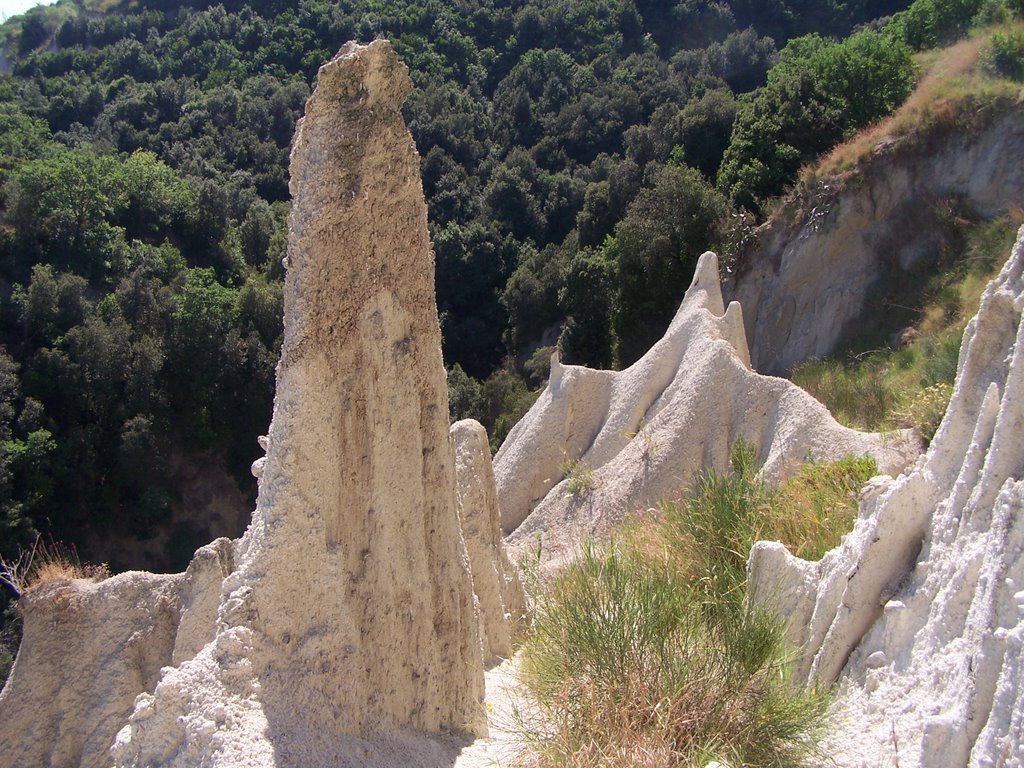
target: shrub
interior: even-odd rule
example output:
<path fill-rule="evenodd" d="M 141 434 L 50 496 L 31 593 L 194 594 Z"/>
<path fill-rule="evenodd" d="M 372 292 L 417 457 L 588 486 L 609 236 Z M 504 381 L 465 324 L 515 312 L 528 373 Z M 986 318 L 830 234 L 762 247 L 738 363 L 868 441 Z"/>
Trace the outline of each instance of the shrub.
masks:
<path fill-rule="evenodd" d="M 791 40 L 782 52 L 778 63 L 768 74 L 768 84 L 741 101 L 729 146 L 725 152 L 717 178 L 718 188 L 736 204 L 759 214 L 763 200 L 779 193 L 796 179 L 800 168 L 864 126 L 888 114 L 901 105 L 913 89 L 917 74 L 909 46 L 890 35 L 864 30 L 839 43 L 812 34 Z"/>
<path fill-rule="evenodd" d="M 612 547 L 602 552 L 587 547 L 581 560 L 559 576 L 551 592 L 536 607 L 535 627 L 524 657 L 522 673 L 539 706 L 542 722 L 530 724 L 533 745 L 539 752 L 540 764 L 566 766 L 702 765 L 715 757 L 735 765 L 799 765 L 810 750 L 808 738 L 823 712 L 825 700 L 822 696 L 791 693 L 785 682 L 778 624 L 761 612 L 747 610 L 732 600 L 710 603 L 669 568 L 637 560 L 628 548 Z"/>
<path fill-rule="evenodd" d="M 522 675 L 537 708 L 532 719 L 523 718 L 522 726 L 541 766 L 649 766 L 704 765 L 715 759 L 736 766 L 797 766 L 814 756 L 814 739 L 828 700 L 822 691 L 798 692 L 788 682 L 780 624 L 744 602 L 746 554 L 756 537 L 777 537 L 780 522 L 789 525 L 788 538 L 823 547 L 822 520 L 833 513 L 831 499 L 849 508 L 849 496 L 875 468 L 870 460 L 849 459 L 834 465 L 814 465 L 784 497 L 757 479 L 754 448 L 739 440 L 732 453 L 731 472 L 702 475 L 686 503 L 664 505 L 661 522 L 642 521 L 624 530 L 618 540 L 604 549 L 585 544 L 581 559 L 561 572 L 535 600 L 535 623 L 524 647 Z"/>
<path fill-rule="evenodd" d="M 527 412 L 539 396 L 541 391 L 530 392 L 526 382 L 512 368 L 511 363 L 496 371 L 482 384 L 481 395 L 482 422 L 489 434 L 492 452 L 496 452 L 513 427 Z"/>
<path fill-rule="evenodd" d="M 550 375 L 551 363 L 551 358 L 556 348 L 553 346 L 542 346 L 535 350 L 524 364 L 523 367 L 528 377 L 530 385 L 534 387 L 542 387 L 546 386 Z"/>
<path fill-rule="evenodd" d="M 851 530 L 857 514 L 861 487 L 878 471 L 876 461 L 870 457 L 850 457 L 834 462 L 809 462 L 780 487 L 773 503 L 766 510 L 768 514 L 762 520 L 758 538 L 774 538 L 784 542 L 796 556 L 809 560 L 819 560 L 826 552 L 839 544 L 843 535 Z"/>
<path fill-rule="evenodd" d="M 467 418 L 475 419 L 479 421 L 483 421 L 483 393 L 481 383 L 466 373 L 457 362 L 448 371 L 447 377 L 449 404 L 449 414 L 452 422 Z"/>
<path fill-rule="evenodd" d="M 908 9 L 894 16 L 892 24 L 893 32 L 915 49 L 919 50 L 950 42 L 965 35 L 973 19 L 981 8 L 982 0 L 915 0 Z"/>
<path fill-rule="evenodd" d="M 1003 32 L 995 32 L 981 53 L 980 61 L 984 69 L 992 75 L 1003 77 L 1019 82 L 1024 82 L 1024 29 L 1018 28 Z"/>
<path fill-rule="evenodd" d="M 915 428 L 926 441 L 930 442 L 938 428 L 946 412 L 952 393 L 952 385 L 948 383 L 937 383 L 925 388 L 916 394 L 902 414 L 907 424 Z"/>

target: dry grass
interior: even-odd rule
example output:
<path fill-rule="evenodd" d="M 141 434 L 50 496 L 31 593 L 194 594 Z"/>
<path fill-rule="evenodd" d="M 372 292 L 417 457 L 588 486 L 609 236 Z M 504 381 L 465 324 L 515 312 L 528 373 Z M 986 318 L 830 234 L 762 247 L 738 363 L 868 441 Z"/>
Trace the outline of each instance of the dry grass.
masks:
<path fill-rule="evenodd" d="M 7 586 L 16 597 L 50 583 L 75 579 L 103 580 L 111 575 L 106 564 L 94 565 L 81 563 L 75 547 L 52 541 L 47 542 L 38 536 L 31 547 L 20 551 L 17 558 L 7 560 L 0 557 L 0 582 Z"/>
<path fill-rule="evenodd" d="M 916 89 L 893 115 L 865 129 L 848 141 L 839 145 L 817 163 L 801 170 L 796 190 L 805 192 L 823 183 L 833 187 L 844 180 L 844 176 L 874 156 L 909 138 L 923 139 L 936 130 L 962 121 L 983 119 L 981 107 L 999 100 L 1017 100 L 1020 88 L 1009 81 L 991 77 L 979 69 L 979 58 L 981 51 L 991 38 L 995 30 L 989 29 L 947 48 L 924 52 L 916 57 L 922 76 Z"/>

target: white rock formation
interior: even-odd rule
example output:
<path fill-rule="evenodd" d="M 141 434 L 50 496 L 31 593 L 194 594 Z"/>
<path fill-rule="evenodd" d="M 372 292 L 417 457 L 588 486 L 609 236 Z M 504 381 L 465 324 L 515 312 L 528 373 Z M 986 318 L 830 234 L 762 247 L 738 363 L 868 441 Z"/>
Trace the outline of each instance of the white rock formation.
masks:
<path fill-rule="evenodd" d="M 679 496 L 696 474 L 708 467 L 725 468 L 734 441 L 742 438 L 755 445 L 766 479 L 779 480 L 804 459 L 834 460 L 852 454 L 873 454 L 883 472 L 899 471 L 919 449 L 905 434 L 880 435 L 857 432 L 838 425 L 824 406 L 790 382 L 751 371 L 739 303 L 723 306 L 715 254 L 702 254 L 693 280 L 665 336 L 640 360 L 619 373 L 553 363 L 548 387 L 498 451 L 494 465 L 502 523 L 513 552 L 539 549 L 543 561 L 557 561 L 573 554 L 581 536 L 601 536 L 629 512 L 640 510 L 667 497 Z"/>
<path fill-rule="evenodd" d="M 727 296 L 743 305 L 752 363 L 757 371 L 783 375 L 804 360 L 831 355 L 851 328 L 856 329 L 874 295 L 886 280 L 907 279 L 911 269 L 934 261 L 941 252 L 946 228 L 940 220 L 951 199 L 963 208 L 990 217 L 1003 214 L 1024 201 L 1024 114 L 1017 103 L 985 113 L 982 129 L 954 129 L 930 139 L 926 152 L 911 139 L 877 147 L 874 156 L 859 164 L 851 178 L 829 181 L 813 204 L 797 198 L 758 230 L 756 244 L 740 266 L 740 275 L 726 289 Z M 789 223 L 793 215 L 800 216 L 797 225 Z"/>
<path fill-rule="evenodd" d="M 486 659 L 490 662 L 511 656 L 513 636 L 517 627 L 521 627 L 526 617 L 526 598 L 517 570 L 509 561 L 502 542 L 494 477 L 486 430 L 478 421 L 467 419 L 452 424 L 451 431 L 455 451 L 457 491 L 462 531 L 470 559 L 474 591 L 478 600 L 481 641 Z"/>
<path fill-rule="evenodd" d="M 846 716 L 830 739 L 828 751 L 837 766 L 958 767 L 1021 766 L 1024 760 L 1024 448 L 1024 228 L 1007 264 L 985 291 L 978 314 L 966 328 L 952 401 L 930 448 L 911 470 L 897 479 L 877 478 L 864 492 L 855 530 L 817 564 L 796 559 L 779 544 L 759 543 L 752 552 L 749 566 L 752 597 L 787 614 L 793 646 L 802 650 L 797 674 L 809 683 L 840 681 L 838 703 Z"/>
<path fill-rule="evenodd" d="M 256 470 L 261 475 L 259 497 L 252 523 L 238 546 L 237 567 L 222 583 L 215 638 L 178 668 L 165 668 L 152 694 L 142 694 L 113 748 L 117 766 L 330 766 L 360 763 L 371 739 L 393 739 L 400 730 L 480 732 L 483 728 L 483 670 L 467 555 L 459 529 L 441 342 L 434 295 L 433 262 L 415 148 L 399 111 L 411 86 L 406 70 L 386 41 L 348 45 L 322 69 L 295 137 L 291 168 L 292 207 L 285 292 L 285 334 L 267 456 Z"/>
<path fill-rule="evenodd" d="M 411 86 L 406 70 L 385 40 L 364 47 L 351 43 L 323 68 L 296 135 L 292 158 L 292 209 L 285 297 L 285 333 L 271 433 L 259 441 L 268 454 L 252 465 L 261 490 L 252 522 L 241 541 L 219 540 L 199 550 L 185 574 L 159 576 L 134 572 L 100 582 L 59 582 L 30 589 L 22 600 L 26 635 L 0 704 L 0 767 L 52 766 L 140 767 L 391 766 L 455 764 L 465 735 L 486 733 L 482 640 L 490 657 L 510 653 L 510 619 L 525 614 L 522 586 L 502 550 L 489 452 L 481 426 L 463 422 L 449 435 L 446 382 L 434 293 L 434 268 L 415 148 L 398 110 Z M 473 559 L 474 575 L 460 528 L 460 503 Z M 457 494 L 454 442 L 458 442 L 459 490 Z"/>
<path fill-rule="evenodd" d="M 21 648 L 9 679 L 0 696 L 0 766 L 28 768 L 35 766 L 81 766 L 85 768 L 105 768 L 110 765 L 109 747 L 131 713 L 137 695 L 155 687 L 161 668 L 188 659 L 212 638 L 220 584 L 232 565 L 232 543 L 222 538 L 199 550 L 185 573 L 165 576 L 130 571 L 97 583 L 87 580 L 56 580 L 28 589 L 20 603 L 25 625 Z"/>

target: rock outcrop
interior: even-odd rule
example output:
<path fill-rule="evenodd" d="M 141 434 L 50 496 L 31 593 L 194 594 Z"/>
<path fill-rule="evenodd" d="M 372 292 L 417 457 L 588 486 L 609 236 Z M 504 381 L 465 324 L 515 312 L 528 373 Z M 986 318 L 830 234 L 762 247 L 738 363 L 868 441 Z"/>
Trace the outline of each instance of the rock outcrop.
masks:
<path fill-rule="evenodd" d="M 186 573 L 166 576 L 132 571 L 96 583 L 83 579 L 50 581 L 27 590 L 19 603 L 24 619 L 24 633 L 20 651 L 10 677 L 0 696 L 0 765 L 23 768 L 34 766 L 81 766 L 85 768 L 109 768 L 109 747 L 132 711 L 136 696 L 155 687 L 162 667 L 189 659 L 213 637 L 221 581 L 232 568 L 232 543 L 223 538 L 199 550 Z"/>
<path fill-rule="evenodd" d="M 1024 117 L 1017 103 L 997 111 L 989 109 L 981 130 L 951 130 L 933 138 L 925 152 L 910 139 L 877 147 L 875 155 L 856 168 L 855 176 L 823 185 L 814 204 L 795 198 L 757 231 L 757 241 L 740 265 L 738 277 L 725 287 L 727 296 L 743 305 L 753 367 L 762 373 L 785 374 L 803 361 L 832 354 L 848 334 L 855 331 L 875 297 L 884 298 L 881 287 L 894 280 L 910 280 L 912 271 L 934 262 L 942 251 L 950 201 L 959 208 L 988 218 L 1004 214 L 1024 199 Z M 799 224 L 789 223 L 795 208 Z"/>
<path fill-rule="evenodd" d="M 321 70 L 293 145 L 284 338 L 273 417 L 254 519 L 238 548 L 238 566 L 222 585 L 216 635 L 193 660 L 165 673 L 152 694 L 142 695 L 114 748 L 117 766 L 335 765 L 352 759 L 353 737 L 385 737 L 401 730 L 479 732 L 483 727 L 483 668 L 466 551 L 460 535 L 448 425 L 447 394 L 433 284 L 434 268 L 416 152 L 399 110 L 411 86 L 406 69 L 386 41 L 348 45 Z"/>
<path fill-rule="evenodd" d="M 458 430 L 464 467 L 461 499 L 478 574 L 486 626 L 481 634 L 467 548 L 462 537 L 434 283 L 434 266 L 415 147 L 399 111 L 411 85 L 406 69 L 385 40 L 363 46 L 350 43 L 322 69 L 293 147 L 284 340 L 272 424 L 253 472 L 259 479 L 259 497 L 251 525 L 239 542 L 221 540 L 198 551 L 185 574 L 159 576 L 135 571 L 99 583 L 61 582 L 33 588 L 22 598 L 26 636 L 11 676 L 0 698 L 0 766 L 38 766 L 301 766 L 453 764 L 463 735 L 486 732 L 482 635 L 491 654 L 508 653 L 508 614 L 523 615 L 522 588 L 500 549 L 489 457 L 473 429 Z"/>
<path fill-rule="evenodd" d="M 461 527 L 470 560 L 474 590 L 478 603 L 482 646 L 487 661 L 511 657 L 513 636 L 517 627 L 522 627 L 526 616 L 526 598 L 517 570 L 509 561 L 504 548 L 500 527 L 500 517 L 489 445 L 485 428 L 480 423 L 469 419 L 454 423 L 451 428 L 456 460 L 456 477 Z"/>
<path fill-rule="evenodd" d="M 752 597 L 786 615 L 792 646 L 799 651 L 797 675 L 808 683 L 840 681 L 838 703 L 847 716 L 830 739 L 829 755 L 837 766 L 883 765 L 952 767 L 1019 766 L 1024 761 L 1024 483 L 1024 228 L 1010 258 L 983 296 L 979 311 L 965 331 L 954 392 L 944 419 L 927 453 L 902 477 L 876 479 L 863 491 L 857 524 L 841 545 L 815 564 L 796 559 L 779 544 L 759 543 L 752 552 L 749 566 Z"/>
<path fill-rule="evenodd" d="M 900 470 L 918 451 L 916 443 L 903 433 L 886 436 L 856 432 L 839 425 L 822 405 L 789 381 L 760 375 L 751 370 L 739 303 L 723 306 L 715 254 L 704 253 L 683 302 L 664 337 L 641 359 L 620 373 L 563 365 L 554 359 L 548 387 L 498 451 L 494 464 L 502 524 L 514 552 L 538 548 L 544 562 L 571 556 L 581 536 L 601 536 L 628 513 L 680 494 L 705 467 L 725 468 L 732 445 L 741 437 L 755 446 L 766 478 L 776 481 L 805 459 L 834 460 L 850 454 L 872 454 L 886 473 Z"/>

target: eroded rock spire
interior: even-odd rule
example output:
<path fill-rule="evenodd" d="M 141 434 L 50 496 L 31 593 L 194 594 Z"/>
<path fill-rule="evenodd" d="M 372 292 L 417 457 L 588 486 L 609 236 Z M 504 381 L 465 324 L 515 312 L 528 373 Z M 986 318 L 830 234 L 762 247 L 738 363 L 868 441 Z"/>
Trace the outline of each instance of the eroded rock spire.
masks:
<path fill-rule="evenodd" d="M 291 211 L 285 296 L 285 332 L 273 418 L 254 520 L 239 546 L 237 569 L 223 582 L 216 638 L 192 660 L 164 674 L 153 695 L 142 695 L 114 748 L 118 765 L 334 765 L 352 758 L 354 738 L 387 736 L 403 729 L 481 731 L 483 674 L 471 579 L 459 528 L 440 333 L 434 296 L 433 261 L 415 147 L 399 111 L 411 87 L 407 72 L 386 40 L 364 46 L 349 43 L 323 68 L 296 134 L 291 163 Z"/>

